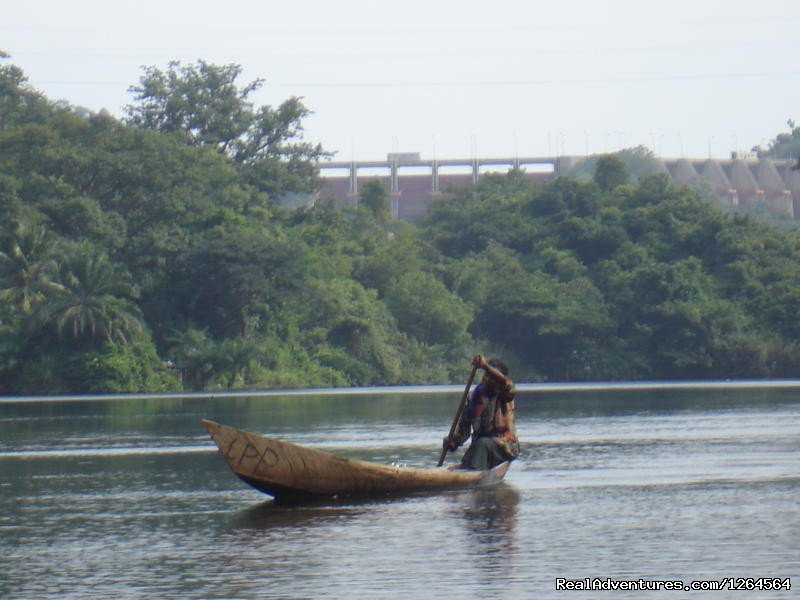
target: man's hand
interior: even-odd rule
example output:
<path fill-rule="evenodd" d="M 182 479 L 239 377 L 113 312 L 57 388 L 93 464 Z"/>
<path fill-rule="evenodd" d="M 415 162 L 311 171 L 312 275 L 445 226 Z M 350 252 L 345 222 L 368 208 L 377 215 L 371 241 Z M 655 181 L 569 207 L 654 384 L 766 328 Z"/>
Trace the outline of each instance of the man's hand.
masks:
<path fill-rule="evenodd" d="M 483 369 L 488 379 L 489 383 L 497 382 L 508 386 L 509 378 L 505 374 L 487 362 L 483 355 L 479 354 L 473 358 L 472 363 L 474 367 Z"/>
<path fill-rule="evenodd" d="M 486 361 L 483 355 L 479 354 L 473 358 L 472 363 L 474 367 L 486 370 L 489 365 Z"/>
<path fill-rule="evenodd" d="M 443 440 L 443 449 L 445 449 L 449 451 L 453 451 L 457 449 L 457 446 L 454 441 L 449 438 L 450 437 L 445 437 Z"/>

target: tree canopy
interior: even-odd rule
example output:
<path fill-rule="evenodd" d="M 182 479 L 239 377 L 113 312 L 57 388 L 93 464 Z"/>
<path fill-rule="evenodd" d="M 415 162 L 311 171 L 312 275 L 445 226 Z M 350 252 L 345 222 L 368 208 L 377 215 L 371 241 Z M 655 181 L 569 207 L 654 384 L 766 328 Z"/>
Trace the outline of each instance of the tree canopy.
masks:
<path fill-rule="evenodd" d="M 800 126 L 797 126 L 794 120 L 788 119 L 787 124 L 789 131 L 779 133 L 769 144 L 767 148 L 763 148 L 756 146 L 752 149 L 758 153 L 759 157 L 766 157 L 780 159 L 796 159 L 800 167 Z"/>
<path fill-rule="evenodd" d="M 323 151 L 299 138 L 308 111 L 296 97 L 275 108 L 255 106 L 252 100 L 261 80 L 239 87 L 240 67 L 200 63 L 146 69 L 125 121 L 53 103 L 28 86 L 20 69 L 0 61 L 0 388 L 1 394 L 442 383 L 462 380 L 470 356 L 479 351 L 505 357 L 516 380 L 567 380 L 799 376 L 800 237 L 741 215 L 723 213 L 689 189 L 673 185 L 663 176 L 634 172 L 636 161 L 597 159 L 585 175 L 533 186 L 520 171 L 482 177 L 480 184 L 444 195 L 417 227 L 392 219 L 383 184 L 366 185 L 359 206 L 341 209 L 320 205 L 290 211 L 281 206 L 281 194 L 316 190 L 316 160 Z"/>
<path fill-rule="evenodd" d="M 265 80 L 258 79 L 240 86 L 237 81 L 243 71 L 238 64 L 216 65 L 200 60 L 195 64 L 185 65 L 177 61 L 171 62 L 165 71 L 153 66 L 145 68 L 139 84 L 129 87 L 136 101 L 127 106 L 128 124 L 150 130 L 178 135 L 191 145 L 212 147 L 229 156 L 250 181 L 265 191 L 278 195 L 292 189 L 312 190 L 315 172 L 311 164 L 326 154 L 320 144 L 312 144 L 303 140 L 303 120 L 312 113 L 298 97 L 291 97 L 277 106 L 255 106 L 251 96 L 260 89 Z"/>

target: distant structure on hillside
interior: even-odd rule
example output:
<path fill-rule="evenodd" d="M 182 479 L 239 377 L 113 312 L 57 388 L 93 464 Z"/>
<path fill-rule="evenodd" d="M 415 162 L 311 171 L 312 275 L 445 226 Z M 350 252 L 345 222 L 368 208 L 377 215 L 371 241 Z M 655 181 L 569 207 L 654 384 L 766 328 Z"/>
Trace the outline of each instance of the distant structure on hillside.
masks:
<path fill-rule="evenodd" d="M 477 183 L 483 175 L 518 168 L 524 171 L 527 178 L 536 183 L 544 183 L 566 173 L 590 157 L 574 156 L 452 159 L 422 159 L 418 153 L 390 153 L 385 161 L 326 162 L 319 165 L 324 184 L 316 196 L 316 202 L 330 202 L 337 206 L 357 205 L 360 186 L 368 180 L 377 179 L 386 183 L 390 196 L 392 216 L 413 222 L 424 214 L 433 201 L 451 188 Z M 729 159 L 652 159 L 653 171 L 663 173 L 676 182 L 702 190 L 723 205 L 747 207 L 766 206 L 771 213 L 800 219 L 800 171 L 792 169 L 796 161 L 740 157 L 735 154 Z"/>

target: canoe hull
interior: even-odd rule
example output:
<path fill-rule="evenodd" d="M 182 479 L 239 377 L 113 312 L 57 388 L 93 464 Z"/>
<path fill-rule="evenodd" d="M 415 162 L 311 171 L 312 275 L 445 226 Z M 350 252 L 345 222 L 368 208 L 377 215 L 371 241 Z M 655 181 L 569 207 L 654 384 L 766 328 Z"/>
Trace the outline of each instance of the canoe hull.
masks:
<path fill-rule="evenodd" d="M 502 480 L 509 466 L 508 461 L 489 471 L 471 471 L 442 468 L 422 469 L 384 465 L 339 457 L 329 453 L 256 434 L 203 419 L 203 424 L 233 472 L 244 481 L 256 489 L 279 499 L 388 494 L 427 490 L 435 490 L 493 484 Z"/>

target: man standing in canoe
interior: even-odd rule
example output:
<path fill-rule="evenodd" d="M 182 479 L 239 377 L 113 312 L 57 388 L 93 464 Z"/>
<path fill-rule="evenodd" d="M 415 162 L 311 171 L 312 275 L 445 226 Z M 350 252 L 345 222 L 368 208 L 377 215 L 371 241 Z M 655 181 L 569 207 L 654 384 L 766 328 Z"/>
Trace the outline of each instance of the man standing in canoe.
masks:
<path fill-rule="evenodd" d="M 481 355 L 476 355 L 472 362 L 473 366 L 484 370 L 484 375 L 480 383 L 472 390 L 466 407 L 455 431 L 451 436 L 444 438 L 443 447 L 454 451 L 472 435 L 472 443 L 462 459 L 461 467 L 478 470 L 488 470 L 501 463 L 516 458 L 519 453 L 519 449 L 514 418 L 514 404 L 515 390 L 514 383 L 508 375 L 508 367 L 496 357 L 488 361 Z"/>

